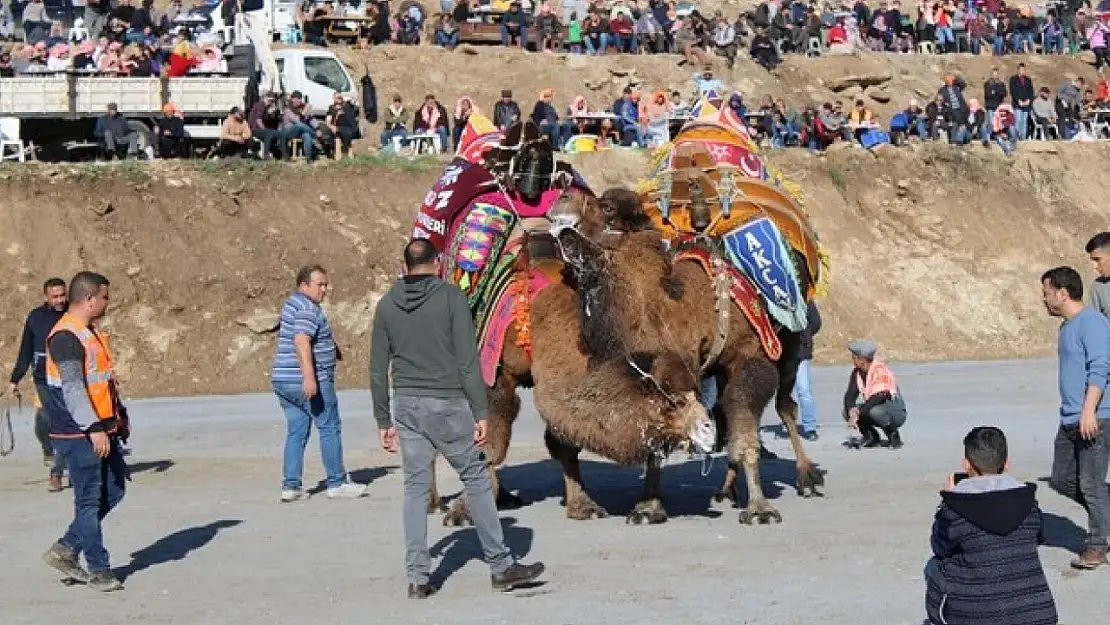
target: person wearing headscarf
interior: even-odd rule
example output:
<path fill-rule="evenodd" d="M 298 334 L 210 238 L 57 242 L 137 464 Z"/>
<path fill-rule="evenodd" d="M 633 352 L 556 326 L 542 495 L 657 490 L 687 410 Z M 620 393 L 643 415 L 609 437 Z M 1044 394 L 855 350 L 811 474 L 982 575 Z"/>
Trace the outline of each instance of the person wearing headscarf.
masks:
<path fill-rule="evenodd" d="M 562 140 L 564 132 L 563 125 L 560 121 L 557 111 L 553 103 L 555 93 L 553 89 L 547 88 L 540 92 L 539 99 L 534 105 L 531 115 L 531 120 L 549 139 L 550 144 L 554 150 L 559 150 L 563 147 Z"/>
<path fill-rule="evenodd" d="M 71 67 L 71 60 L 69 54 L 69 47 L 63 43 L 58 43 L 51 47 L 46 65 L 47 72 L 63 72 L 67 70 Z"/>
<path fill-rule="evenodd" d="M 868 339 L 857 339 L 848 344 L 853 365 L 844 399 L 844 419 L 861 433 L 863 447 L 870 448 L 880 445 L 881 441 L 877 428 L 881 428 L 887 437 L 888 446 L 893 449 L 900 448 L 903 444 L 899 431 L 906 421 L 907 411 L 895 377 L 887 365 L 875 356 L 878 348 L 875 341 Z"/>
<path fill-rule="evenodd" d="M 85 40 L 78 45 L 75 51 L 72 65 L 74 70 L 81 71 L 96 71 L 96 61 L 94 57 L 95 50 L 95 46 L 90 40 Z"/>

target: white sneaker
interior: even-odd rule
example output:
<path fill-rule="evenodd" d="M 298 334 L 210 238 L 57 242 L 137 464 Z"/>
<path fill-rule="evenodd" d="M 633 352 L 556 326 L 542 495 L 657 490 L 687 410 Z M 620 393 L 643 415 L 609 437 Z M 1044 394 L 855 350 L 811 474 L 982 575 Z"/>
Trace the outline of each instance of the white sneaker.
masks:
<path fill-rule="evenodd" d="M 302 489 L 286 489 L 281 491 L 280 501 L 283 503 L 288 503 L 298 501 L 308 497 L 307 493 Z"/>
<path fill-rule="evenodd" d="M 337 498 L 358 498 L 366 496 L 369 494 L 366 486 L 350 482 L 346 482 L 339 486 L 327 489 L 327 497 L 332 499 Z"/>

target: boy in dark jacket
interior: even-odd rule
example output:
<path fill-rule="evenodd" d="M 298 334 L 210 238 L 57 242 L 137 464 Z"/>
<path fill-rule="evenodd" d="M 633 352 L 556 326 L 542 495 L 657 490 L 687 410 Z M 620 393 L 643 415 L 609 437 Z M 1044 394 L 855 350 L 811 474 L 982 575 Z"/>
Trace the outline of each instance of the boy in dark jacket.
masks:
<path fill-rule="evenodd" d="M 1004 473 L 1009 469 L 1007 442 L 1004 433 L 996 427 L 982 426 L 972 429 L 964 439 L 965 455 L 963 465 L 966 473 L 950 475 L 948 486 L 941 494 L 942 501 L 936 513 L 931 539 L 933 555 L 926 567 L 926 610 L 930 622 L 937 625 L 1055 625 L 1058 621 L 1055 603 L 1038 556 L 1038 547 L 1044 540 L 1042 515 L 1035 500 L 1036 484 L 1021 482 Z"/>

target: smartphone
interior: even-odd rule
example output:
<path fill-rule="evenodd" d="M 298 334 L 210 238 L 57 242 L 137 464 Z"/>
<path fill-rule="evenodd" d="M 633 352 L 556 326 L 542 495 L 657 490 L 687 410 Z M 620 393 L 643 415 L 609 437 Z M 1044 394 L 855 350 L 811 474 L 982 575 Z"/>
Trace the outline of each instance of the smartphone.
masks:
<path fill-rule="evenodd" d="M 958 484 L 963 480 L 968 478 L 969 474 L 965 472 L 957 472 L 953 474 L 953 484 Z"/>

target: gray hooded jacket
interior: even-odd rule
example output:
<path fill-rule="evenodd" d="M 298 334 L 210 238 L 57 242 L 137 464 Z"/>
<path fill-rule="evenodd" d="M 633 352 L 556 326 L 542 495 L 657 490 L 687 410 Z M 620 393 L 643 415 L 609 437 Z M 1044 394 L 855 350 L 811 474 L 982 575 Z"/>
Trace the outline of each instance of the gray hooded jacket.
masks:
<path fill-rule="evenodd" d="M 396 395 L 443 398 L 466 398 L 476 421 L 485 419 L 487 412 L 486 388 L 480 373 L 474 324 L 466 297 L 458 287 L 429 275 L 405 277 L 397 281 L 388 293 L 378 302 L 372 328 L 370 374 L 375 418 L 382 429 L 391 426 L 389 373 L 392 368 L 392 388 Z"/>

